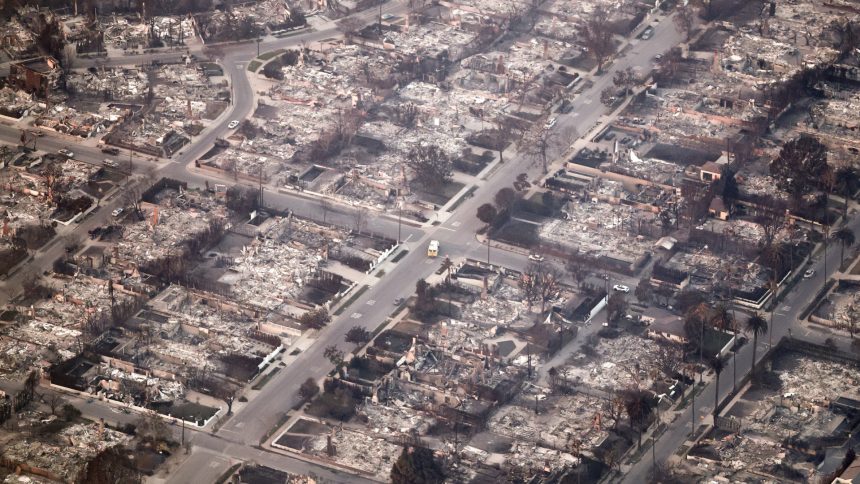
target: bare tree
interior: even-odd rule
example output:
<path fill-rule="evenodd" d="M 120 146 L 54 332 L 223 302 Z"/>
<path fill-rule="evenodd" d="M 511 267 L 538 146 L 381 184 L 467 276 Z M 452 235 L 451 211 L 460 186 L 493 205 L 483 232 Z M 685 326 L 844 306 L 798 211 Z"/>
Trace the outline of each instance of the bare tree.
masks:
<path fill-rule="evenodd" d="M 320 198 L 319 202 L 321 211 L 323 216 L 323 220 L 322 221 L 324 225 L 326 223 L 327 215 L 332 209 L 332 203 L 329 199 L 325 198 Z"/>
<path fill-rule="evenodd" d="M 353 219 L 355 231 L 360 234 L 367 226 L 368 222 L 369 210 L 365 207 L 359 204 L 353 212 Z"/>
<path fill-rule="evenodd" d="M 563 272 L 553 264 L 541 262 L 535 262 L 528 265 L 522 275 L 520 286 L 523 290 L 527 299 L 530 304 L 535 301 L 540 301 L 542 314 L 545 310 L 546 303 L 558 292 Z"/>
<path fill-rule="evenodd" d="M 694 8 L 690 5 L 680 5 L 673 20 L 678 31 L 684 35 L 685 41 L 689 41 L 692 35 L 693 29 L 695 25 L 695 21 L 696 13 Z"/>
<path fill-rule="evenodd" d="M 549 125 L 549 118 L 548 113 L 536 121 L 531 130 L 524 135 L 523 150 L 524 154 L 542 165 L 543 173 L 548 173 L 548 169 L 549 159 L 554 157 L 560 154 L 569 146 L 569 142 L 577 136 L 575 130 L 559 129 L 552 129 L 553 127 Z"/>
<path fill-rule="evenodd" d="M 755 222 L 761 226 L 763 231 L 763 242 L 765 250 L 769 250 L 773 244 L 776 235 L 783 226 L 784 223 L 785 213 L 777 207 L 766 207 L 760 214 L 755 217 Z"/>
<path fill-rule="evenodd" d="M 440 188 L 451 181 L 453 177 L 452 162 L 449 156 L 436 144 L 419 144 L 411 149 L 408 155 L 408 166 L 414 171 L 416 179 L 426 190 L 436 190 Z"/>
<path fill-rule="evenodd" d="M 167 441 L 171 435 L 170 429 L 161 417 L 153 410 L 141 416 L 137 421 L 135 425 L 137 437 L 144 443 L 148 443 L 154 447 L 161 442 Z"/>
<path fill-rule="evenodd" d="M 337 27 L 343 34 L 346 39 L 350 40 L 364 28 L 365 24 L 361 18 L 353 16 L 345 18 L 337 22 Z"/>
<path fill-rule="evenodd" d="M 611 27 L 609 20 L 609 14 L 603 6 L 598 6 L 594 10 L 591 16 L 582 26 L 579 35 L 584 45 L 595 59 L 597 63 L 598 72 L 602 71 L 604 61 L 610 55 L 614 53 L 615 49 Z"/>
<path fill-rule="evenodd" d="M 235 400 L 237 392 L 237 389 L 231 385 L 226 383 L 223 383 L 218 386 L 214 393 L 216 397 L 224 401 L 227 405 L 227 415 L 232 415 L 232 406 Z"/>
<path fill-rule="evenodd" d="M 504 163 L 503 152 L 509 141 L 512 138 L 514 130 L 513 122 L 506 116 L 500 115 L 493 119 L 496 129 L 496 134 L 497 138 L 495 142 L 496 147 L 499 154 L 500 163 Z"/>
<path fill-rule="evenodd" d="M 629 96 L 631 87 L 635 86 L 639 81 L 638 77 L 632 67 L 628 67 L 625 69 L 616 71 L 613 77 L 613 82 L 616 86 L 624 89 L 624 96 Z"/>
<path fill-rule="evenodd" d="M 60 394 L 54 393 L 49 394 L 43 394 L 43 401 L 47 404 L 50 409 L 51 415 L 57 415 L 57 410 L 65 403 Z"/>

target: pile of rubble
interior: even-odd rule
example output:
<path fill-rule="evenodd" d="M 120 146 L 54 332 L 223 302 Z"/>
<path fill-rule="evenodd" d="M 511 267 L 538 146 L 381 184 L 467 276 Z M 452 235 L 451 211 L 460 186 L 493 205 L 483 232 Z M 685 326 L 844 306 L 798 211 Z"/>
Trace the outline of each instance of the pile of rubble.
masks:
<path fill-rule="evenodd" d="M 66 88 L 70 94 L 102 100 L 107 99 L 118 101 L 142 101 L 147 93 L 149 86 L 148 78 L 145 72 L 134 68 L 126 68 L 104 69 L 98 72 L 82 71 L 72 71 L 66 75 Z"/>
<path fill-rule="evenodd" d="M 567 215 L 567 219 L 554 219 L 541 226 L 539 233 L 541 238 L 577 250 L 582 254 L 598 257 L 606 256 L 620 260 L 638 260 L 651 249 L 651 243 L 636 236 L 634 226 L 636 209 L 625 205 L 613 205 L 605 202 L 587 203 L 572 201 L 565 206 L 564 211 Z"/>
<path fill-rule="evenodd" d="M 222 282 L 229 283 L 236 298 L 241 301 L 272 310 L 276 309 L 298 296 L 304 285 L 314 273 L 322 258 L 320 254 L 307 251 L 305 247 L 298 247 L 291 244 L 282 244 L 270 239 L 254 241 L 242 249 L 242 255 L 236 258 L 228 273 L 221 277 Z"/>
<path fill-rule="evenodd" d="M 103 450 L 119 445 L 127 444 L 131 438 L 125 434 L 101 427 L 97 424 L 74 424 L 61 431 L 50 440 L 43 441 L 28 439 L 18 439 L 5 444 L 2 453 L 3 458 L 13 463 L 23 464 L 43 471 L 55 479 L 65 482 L 79 482 L 84 478 L 88 462 Z M 20 425 L 32 426 L 37 424 L 32 420 L 56 420 L 56 416 L 32 415 L 22 415 Z"/>
<path fill-rule="evenodd" d="M 340 464 L 366 472 L 380 479 L 388 479 L 393 464 L 400 452 L 401 446 L 383 439 L 370 437 L 365 433 L 358 432 L 348 429 L 344 429 L 334 432 L 331 436 L 331 443 L 335 455 L 329 456 L 327 436 L 317 436 L 310 439 L 305 450 L 307 453 L 330 459 Z"/>
<path fill-rule="evenodd" d="M 561 378 L 573 384 L 609 391 L 616 391 L 632 386 L 651 388 L 655 382 L 661 378 L 663 362 L 666 357 L 665 351 L 658 342 L 625 334 L 613 339 L 601 339 L 595 349 L 598 355 L 595 359 L 581 362 L 578 356 L 560 371 Z"/>

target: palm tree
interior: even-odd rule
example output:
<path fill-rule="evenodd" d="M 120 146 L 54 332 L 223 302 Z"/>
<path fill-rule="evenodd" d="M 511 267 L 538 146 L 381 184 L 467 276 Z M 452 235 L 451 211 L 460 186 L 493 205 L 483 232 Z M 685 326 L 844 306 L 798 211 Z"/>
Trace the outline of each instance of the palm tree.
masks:
<path fill-rule="evenodd" d="M 712 316 L 711 323 L 718 328 L 725 331 L 731 331 L 735 330 L 735 324 L 734 317 L 729 307 L 725 302 L 721 302 L 716 307 Z"/>
<path fill-rule="evenodd" d="M 695 329 L 699 329 L 700 335 L 687 334 L 688 340 L 693 341 L 698 337 L 699 355 L 699 359 L 701 363 L 703 359 L 704 335 L 704 330 L 707 323 L 713 319 L 710 317 L 711 307 L 706 303 L 702 302 L 689 309 L 685 315 L 685 328 Z M 702 371 L 700 371 L 700 382 L 702 378 Z"/>
<path fill-rule="evenodd" d="M 712 324 L 725 331 L 732 331 L 735 337 L 735 343 L 737 340 L 737 326 L 734 314 L 727 303 L 721 302 L 715 309 L 715 313 L 712 319 Z M 733 391 L 736 391 L 736 351 L 733 351 Z"/>
<path fill-rule="evenodd" d="M 841 247 L 840 261 L 844 260 L 844 252 L 845 248 L 853 246 L 856 241 L 854 232 L 850 229 L 846 227 L 843 227 L 838 230 L 832 234 L 832 238 L 836 240 L 840 243 Z"/>
<path fill-rule="evenodd" d="M 782 245 L 772 245 L 763 255 L 770 267 L 770 274 L 769 283 L 771 291 L 771 298 L 775 305 L 776 302 L 778 285 L 777 284 L 786 261 L 785 252 Z M 772 330 L 773 324 L 773 317 L 775 311 L 770 311 L 770 327 Z M 772 344 L 772 336 L 769 331 L 769 344 Z M 825 264 L 826 262 L 826 243 L 825 245 Z M 825 271 L 826 273 L 826 264 Z"/>
<path fill-rule="evenodd" d="M 717 416 L 719 397 L 719 389 L 720 377 L 721 373 L 725 367 L 723 360 L 717 356 L 713 358 L 709 361 L 709 365 L 714 372 L 716 376 L 715 387 L 715 404 L 713 414 L 715 418 Z"/>
<path fill-rule="evenodd" d="M 756 312 L 746 320 L 746 329 L 753 333 L 753 358 L 751 366 L 751 374 L 754 373 L 756 362 L 757 337 L 768 330 L 768 323 L 760 314 Z"/>
<path fill-rule="evenodd" d="M 860 186 L 860 174 L 852 167 L 840 167 L 835 173 L 835 184 L 836 192 L 844 198 L 843 215 L 844 217 L 847 212 L 849 198 L 857 191 Z"/>

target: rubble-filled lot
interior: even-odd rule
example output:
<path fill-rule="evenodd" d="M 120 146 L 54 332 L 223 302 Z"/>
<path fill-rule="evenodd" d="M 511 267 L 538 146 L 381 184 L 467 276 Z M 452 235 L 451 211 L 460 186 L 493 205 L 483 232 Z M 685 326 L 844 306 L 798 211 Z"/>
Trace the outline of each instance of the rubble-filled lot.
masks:
<path fill-rule="evenodd" d="M 155 156 L 171 156 L 189 142 L 191 137 L 199 134 L 210 121 L 216 119 L 228 105 L 229 95 L 225 81 L 210 78 L 201 66 L 194 62 L 150 66 L 146 72 L 133 77 L 133 82 L 125 85 L 127 91 L 137 92 L 138 87 L 146 91 L 142 94 L 153 97 L 134 117 L 115 126 L 106 138 L 108 143 L 131 148 Z"/>
<path fill-rule="evenodd" d="M 663 373 L 666 369 L 666 363 L 673 358 L 672 348 L 653 340 L 627 334 L 623 334 L 615 338 L 601 338 L 594 348 L 595 356 L 575 355 L 566 366 L 559 370 L 560 378 L 576 386 L 582 385 L 612 393 L 633 386 L 649 389 L 658 381 L 663 379 Z"/>
<path fill-rule="evenodd" d="M 736 290 L 752 294 L 767 286 L 771 271 L 761 264 L 741 255 L 735 254 L 718 254 L 705 248 L 676 253 L 663 266 L 689 275 L 691 286 L 707 291 L 715 284 L 728 284 Z M 743 266 L 743 270 L 736 269 Z"/>
<path fill-rule="evenodd" d="M 232 235 L 209 252 L 209 260 L 194 271 L 202 279 L 212 280 L 225 289 L 236 301 L 279 314 L 297 316 L 304 312 L 307 307 L 324 304 L 336 293 L 348 286 L 348 280 L 357 277 L 356 269 L 365 272 L 368 262 L 379 257 L 382 251 L 372 245 L 362 245 L 369 240 L 351 235 L 348 230 L 327 227 L 289 215 L 285 217 L 270 217 L 255 225 L 247 224 L 243 227 L 256 231 L 256 237 Z"/>
<path fill-rule="evenodd" d="M 75 71 L 66 75 L 66 88 L 72 98 L 94 99 L 100 101 L 107 99 L 115 101 L 134 102 L 142 102 L 149 88 L 149 80 L 145 71 L 137 68 L 106 68 L 96 72 L 86 71 Z"/>
<path fill-rule="evenodd" d="M 507 466 L 529 466 L 532 461 L 544 454 L 567 464 L 576 463 L 575 451 L 570 447 L 571 442 L 576 441 L 580 443 L 582 452 L 592 451 L 605 440 L 609 432 L 599 425 L 599 414 L 607 412 L 609 401 L 580 393 L 571 395 L 555 396 L 546 397 L 540 394 L 538 405 L 540 413 L 535 414 L 535 404 L 533 395 L 523 395 L 517 399 L 515 403 L 503 406 L 493 415 L 487 425 L 487 429 L 493 433 L 511 438 L 513 442 L 510 452 L 505 457 Z"/>
<path fill-rule="evenodd" d="M 539 230 L 540 238 L 545 240 L 596 259 L 607 258 L 625 262 L 629 265 L 637 264 L 651 249 L 653 243 L 637 236 L 638 211 L 634 208 L 626 205 L 616 205 L 599 201 L 590 203 L 577 201 L 571 201 L 563 209 L 567 219 L 553 219 L 542 225 Z"/>
<path fill-rule="evenodd" d="M 132 439 L 126 434 L 102 427 L 97 423 L 76 423 L 64 422 L 55 415 L 48 415 L 32 411 L 24 411 L 17 416 L 17 425 L 3 434 L 8 438 L 0 438 L 2 449 L 0 455 L 5 461 L 31 469 L 38 469 L 42 471 L 41 475 L 50 476 L 53 483 L 55 479 L 65 482 L 76 482 L 82 480 L 87 474 L 87 464 L 97 455 L 107 449 L 128 444 Z M 44 431 L 50 424 L 58 432 Z"/>
<path fill-rule="evenodd" d="M 206 43 L 241 40 L 258 37 L 268 31 L 279 31 L 304 26 L 305 18 L 297 4 L 294 8 L 293 3 L 274 0 L 264 0 L 259 2 L 247 2 L 234 5 L 224 11 L 218 10 L 194 15 L 194 21 L 201 36 Z"/>
<path fill-rule="evenodd" d="M 823 447 L 836 448 L 850 436 L 850 421 L 857 409 L 851 402 L 856 402 L 858 381 L 853 367 L 849 364 L 822 359 L 791 350 L 781 350 L 774 357 L 772 373 L 750 388 L 741 398 L 725 411 L 725 417 L 738 423 L 740 431 L 735 434 L 715 429 L 690 452 L 683 470 L 710 479 L 748 480 L 752 476 L 767 476 L 778 481 L 803 481 L 818 473 L 816 458 L 823 458 Z M 693 465 L 697 461 L 708 465 Z"/>
<path fill-rule="evenodd" d="M 380 479 L 386 479 L 390 474 L 391 467 L 399 454 L 400 446 L 381 438 L 374 438 L 365 433 L 346 428 L 333 429 L 324 435 L 314 434 L 286 434 L 279 438 L 275 445 L 296 450 L 354 469 L 368 473 Z"/>
<path fill-rule="evenodd" d="M 135 214 L 128 215 L 119 231 L 121 235 L 112 248 L 114 257 L 118 259 L 133 262 L 142 266 L 172 257 L 177 257 L 183 255 L 188 241 L 214 230 L 214 226 L 221 226 L 227 209 L 205 196 L 198 196 L 191 192 L 183 192 L 167 191 L 157 205 L 144 202 L 140 203 L 142 220 L 135 220 Z"/>

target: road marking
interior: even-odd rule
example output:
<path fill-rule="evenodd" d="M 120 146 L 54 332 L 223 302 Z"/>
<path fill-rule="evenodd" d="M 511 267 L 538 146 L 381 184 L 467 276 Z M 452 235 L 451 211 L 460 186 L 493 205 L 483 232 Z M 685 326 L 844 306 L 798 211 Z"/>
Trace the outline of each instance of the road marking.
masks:
<path fill-rule="evenodd" d="M 428 265 L 433 264 L 433 259 L 426 259 L 424 263 Z"/>
<path fill-rule="evenodd" d="M 360 313 L 354 312 L 356 313 L 352 313 L 350 317 L 352 318 L 350 319 L 358 319 L 362 317 L 362 314 Z"/>
<path fill-rule="evenodd" d="M 244 67 L 244 63 L 236 63 L 236 67 L 240 69 L 243 69 Z"/>
<path fill-rule="evenodd" d="M 785 305 L 787 306 L 783 306 L 782 309 L 784 311 L 789 311 L 791 310 L 791 306 Z"/>
<path fill-rule="evenodd" d="M 404 243 L 409 241 L 413 236 L 413 234 L 409 234 L 405 240 L 403 241 Z"/>
<path fill-rule="evenodd" d="M 451 223 L 451 225 L 454 227 L 458 227 L 460 226 L 462 222 L 460 221 L 456 221 Z"/>
<path fill-rule="evenodd" d="M 441 226 L 438 228 L 445 230 L 455 232 L 458 230 L 447 227 Z"/>
<path fill-rule="evenodd" d="M 572 117 L 576 117 L 580 116 L 581 113 L 577 111 L 569 115 Z"/>
<path fill-rule="evenodd" d="M 371 299 L 366 302 L 366 305 L 373 306 L 376 302 L 376 301 Z"/>
<path fill-rule="evenodd" d="M 591 98 L 587 98 L 582 101 L 583 103 L 584 104 L 589 105 L 591 104 L 593 100 Z"/>

